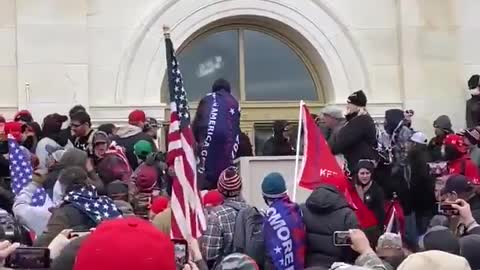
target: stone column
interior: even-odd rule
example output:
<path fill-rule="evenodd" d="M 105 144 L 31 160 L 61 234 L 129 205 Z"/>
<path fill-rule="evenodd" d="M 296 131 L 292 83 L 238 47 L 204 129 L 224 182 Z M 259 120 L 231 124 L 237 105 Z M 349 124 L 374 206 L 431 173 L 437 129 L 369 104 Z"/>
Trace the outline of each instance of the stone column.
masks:
<path fill-rule="evenodd" d="M 17 77 L 16 42 L 16 25 L 15 4 L 15 0 L 0 0 L 0 80 L 1 84 L 0 89 L 1 96 L 0 101 L 0 114 L 10 120 L 17 109 Z"/>
<path fill-rule="evenodd" d="M 87 14 L 87 0 L 16 0 L 17 26 L 17 49 L 18 63 L 17 67 L 18 77 L 17 83 L 19 107 L 30 109 L 38 122 L 46 115 L 52 112 L 67 113 L 69 108 L 75 104 L 82 104 L 88 108 L 88 41 L 86 20 Z"/>
<path fill-rule="evenodd" d="M 460 17 L 466 15 L 458 12 L 460 8 L 469 6 L 470 9 L 475 10 L 472 5 L 475 1 L 467 1 L 408 0 L 404 1 L 397 1 L 398 15 L 398 24 L 400 31 L 400 56 L 403 74 L 405 107 L 415 109 L 414 126 L 421 129 L 429 134 L 433 135 L 432 125 L 435 118 L 443 113 L 450 116 L 456 130 L 465 126 L 465 101 L 466 77 L 463 71 L 464 66 L 461 56 L 463 43 L 462 39 L 461 28 L 459 27 Z"/>

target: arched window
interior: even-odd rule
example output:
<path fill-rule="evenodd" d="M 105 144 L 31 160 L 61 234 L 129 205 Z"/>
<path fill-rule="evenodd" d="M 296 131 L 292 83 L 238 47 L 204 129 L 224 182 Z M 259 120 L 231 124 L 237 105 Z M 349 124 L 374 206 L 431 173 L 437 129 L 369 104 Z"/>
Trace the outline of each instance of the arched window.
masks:
<path fill-rule="evenodd" d="M 308 100 L 317 101 L 319 95 L 311 74 L 298 51 L 291 47 L 287 43 L 271 34 L 260 31 L 254 28 L 236 27 L 214 31 L 210 31 L 200 35 L 191 41 L 179 51 L 178 57 L 180 62 L 188 95 L 190 101 L 198 101 L 207 93 L 211 91 L 211 85 L 217 78 L 224 78 L 231 82 L 234 95 L 241 101 L 285 101 Z"/>
<path fill-rule="evenodd" d="M 308 101 L 316 108 L 321 108 L 323 101 L 323 90 L 318 71 L 309 61 L 303 51 L 287 38 L 270 29 L 283 29 L 270 23 L 267 30 L 261 21 L 245 19 L 239 19 L 225 25 L 221 23 L 195 35 L 180 47 L 177 52 L 188 97 L 193 109 L 201 98 L 211 91 L 211 86 L 216 79 L 223 78 L 231 83 L 233 95 L 239 100 L 242 108 L 241 129 L 248 134 L 255 148 L 255 153 L 260 154 L 264 142 L 271 134 L 272 125 L 274 120 L 287 120 L 295 124 L 298 114 L 298 100 Z M 162 99 L 168 103 L 168 91 L 167 80 L 164 79 L 162 89 Z"/>

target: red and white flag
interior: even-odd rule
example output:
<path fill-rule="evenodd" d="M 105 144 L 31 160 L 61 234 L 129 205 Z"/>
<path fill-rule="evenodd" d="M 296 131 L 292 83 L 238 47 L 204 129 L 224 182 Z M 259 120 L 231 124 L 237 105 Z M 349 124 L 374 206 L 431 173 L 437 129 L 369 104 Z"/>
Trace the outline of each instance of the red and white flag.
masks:
<path fill-rule="evenodd" d="M 352 199 L 349 192 L 349 184 L 343 171 L 340 167 L 336 159 L 332 153 L 323 135 L 311 115 L 306 105 L 302 103 L 301 105 L 302 113 L 302 123 L 304 135 L 304 153 L 302 163 L 299 172 L 299 185 L 312 191 L 322 184 L 329 184 L 335 186 L 345 197 L 348 203 L 353 206 Z"/>
<path fill-rule="evenodd" d="M 195 142 L 190 123 L 190 117 L 186 91 L 183 84 L 183 80 L 175 54 L 172 42 L 168 33 L 165 36 L 167 59 L 167 69 L 169 84 L 171 108 L 169 132 L 167 137 L 168 145 L 167 164 L 173 168 L 175 173 L 173 177 L 171 203 L 172 214 L 171 225 L 171 237 L 177 239 L 199 238 L 206 227 L 206 223 L 197 183 L 196 164 L 196 160 L 194 152 L 194 146 Z"/>

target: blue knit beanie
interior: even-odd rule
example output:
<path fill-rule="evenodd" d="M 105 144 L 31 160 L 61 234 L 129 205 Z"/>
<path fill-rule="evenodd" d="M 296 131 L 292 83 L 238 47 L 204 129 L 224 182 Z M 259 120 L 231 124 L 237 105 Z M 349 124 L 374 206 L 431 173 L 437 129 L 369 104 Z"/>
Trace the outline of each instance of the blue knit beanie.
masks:
<path fill-rule="evenodd" d="M 281 198 L 285 196 L 287 192 L 285 181 L 283 177 L 280 173 L 275 172 L 267 175 L 264 179 L 262 183 L 262 192 L 264 197 L 270 199 Z"/>

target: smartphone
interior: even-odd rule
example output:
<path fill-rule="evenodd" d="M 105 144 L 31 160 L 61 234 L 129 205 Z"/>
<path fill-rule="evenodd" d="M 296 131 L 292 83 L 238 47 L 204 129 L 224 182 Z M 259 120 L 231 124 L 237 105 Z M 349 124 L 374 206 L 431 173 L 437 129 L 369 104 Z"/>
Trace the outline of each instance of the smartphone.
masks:
<path fill-rule="evenodd" d="M 6 258 L 5 265 L 6 267 L 14 269 L 48 269 L 50 266 L 50 251 L 48 248 L 26 247 L 18 247 L 11 255 Z"/>
<path fill-rule="evenodd" d="M 88 235 L 93 231 L 89 230 L 73 230 L 69 233 L 68 238 L 69 239 L 75 238 L 77 237 L 81 237 L 87 235 Z"/>
<path fill-rule="evenodd" d="M 186 240 L 182 239 L 172 239 L 173 245 L 174 243 L 175 258 L 177 269 L 183 269 L 184 265 L 188 263 L 188 244 Z"/>
<path fill-rule="evenodd" d="M 333 242 L 334 246 L 351 246 L 352 244 L 349 231 L 335 231 L 333 237 Z"/>
<path fill-rule="evenodd" d="M 457 215 L 459 214 L 458 210 L 452 207 L 452 204 L 454 203 L 438 203 L 438 213 L 440 214 L 446 215 L 448 216 Z"/>

